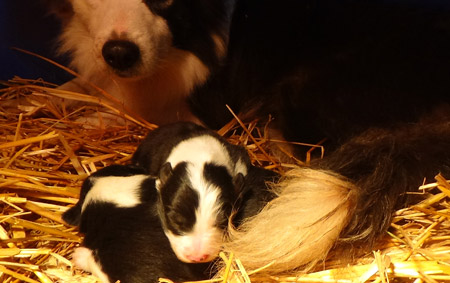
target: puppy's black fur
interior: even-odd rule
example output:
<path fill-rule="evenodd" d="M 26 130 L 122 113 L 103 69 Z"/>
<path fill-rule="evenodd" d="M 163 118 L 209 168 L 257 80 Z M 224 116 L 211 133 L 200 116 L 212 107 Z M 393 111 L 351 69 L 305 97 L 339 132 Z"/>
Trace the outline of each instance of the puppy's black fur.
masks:
<path fill-rule="evenodd" d="M 252 166 L 245 177 L 242 191 L 235 204 L 236 212 L 233 218 L 233 223 L 237 228 L 241 223 L 242 221 L 259 213 L 264 206 L 271 200 L 275 198 L 276 194 L 270 189 L 270 184 L 278 182 L 280 175 L 271 170 L 264 169 L 256 166 Z"/>
<path fill-rule="evenodd" d="M 146 137 L 139 146 L 131 159 L 133 164 L 147 169 L 148 174 L 155 176 L 158 176 L 163 165 L 167 162 L 167 158 L 175 147 L 182 142 L 194 137 L 207 136 L 211 136 L 212 137 L 222 144 L 229 153 L 231 160 L 231 162 L 236 163 L 241 159 L 247 166 L 251 163 L 244 148 L 232 145 L 214 131 L 190 122 L 179 122 L 162 126 L 148 133 Z"/>
<path fill-rule="evenodd" d="M 63 215 L 63 220 L 69 224 L 74 225 L 80 225 L 81 219 L 80 220 L 81 214 L 82 206 L 85 200 L 87 194 L 91 188 L 93 184 L 91 180 L 97 177 L 120 176 L 126 177 L 136 175 L 143 174 L 146 172 L 141 168 L 133 166 L 129 166 L 111 165 L 100 170 L 91 175 L 91 178 L 87 178 L 83 183 L 80 191 L 80 195 L 79 200 L 76 205 L 67 211 Z M 145 194 L 141 195 L 142 200 L 145 200 L 150 197 L 149 201 L 151 202 L 152 194 L 151 190 L 142 190 L 143 193 L 147 191 L 151 193 L 150 196 L 146 196 Z"/>
<path fill-rule="evenodd" d="M 68 224 L 79 225 L 81 232 L 85 235 L 83 246 L 93 251 L 96 260 L 112 282 L 120 281 L 126 283 L 151 282 L 158 282 L 158 278 L 163 277 L 176 281 L 199 280 L 208 278 L 207 264 L 187 264 L 179 261 L 172 251 L 169 243 L 164 234 L 156 209 L 157 195 L 154 178 L 149 177 L 140 184 L 141 198 L 142 203 L 133 207 L 121 208 L 112 203 L 101 201 L 90 202 L 81 213 L 81 207 L 87 194 L 92 186 L 91 179 L 112 176 L 131 176 L 145 173 L 145 170 L 130 166 L 112 165 L 96 172 L 84 182 L 79 203 L 64 213 L 63 218 Z M 101 188 L 107 192 L 108 188 Z"/>
<path fill-rule="evenodd" d="M 243 147 L 233 145 L 229 143 L 215 132 L 193 123 L 185 122 L 180 122 L 162 126 L 155 130 L 150 132 L 138 148 L 133 156 L 132 161 L 134 165 L 146 168 L 148 174 L 159 177 L 161 182 L 160 191 L 163 208 L 161 216 L 168 229 L 178 235 L 189 232 L 195 223 L 195 211 L 198 207 L 198 195 L 190 179 L 190 173 L 187 168 L 188 160 L 176 164 L 174 168 L 168 163 L 167 159 L 174 149 L 181 143 L 190 139 L 205 136 L 213 137 L 215 141 L 222 145 L 229 157 L 228 163 L 233 166 L 240 162 L 246 171 L 251 165 L 248 155 Z M 202 166 L 202 174 L 206 181 L 221 188 L 220 201 L 223 207 L 222 213 L 218 215 L 217 225 L 224 228 L 231 212 L 232 206 L 241 190 L 244 176 L 240 173 L 232 176 L 223 164 L 216 160 L 212 160 Z M 197 148 L 200 155 L 207 148 Z M 173 222 L 176 217 L 178 224 Z"/>

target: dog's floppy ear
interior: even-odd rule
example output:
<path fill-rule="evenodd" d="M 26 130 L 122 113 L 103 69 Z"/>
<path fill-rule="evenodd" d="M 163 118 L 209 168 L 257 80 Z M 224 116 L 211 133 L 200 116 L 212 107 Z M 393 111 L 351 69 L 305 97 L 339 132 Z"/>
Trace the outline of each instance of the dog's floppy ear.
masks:
<path fill-rule="evenodd" d="M 166 183 L 168 179 L 172 176 L 173 172 L 173 169 L 170 163 L 171 162 L 166 162 L 161 168 L 159 172 L 159 176 L 158 176 L 162 184 Z"/>
<path fill-rule="evenodd" d="M 73 1 L 69 0 L 41 0 L 41 1 L 46 7 L 49 12 L 53 15 L 60 19 L 63 23 L 64 24 L 66 24 L 73 15 L 73 8 L 71 2 Z"/>

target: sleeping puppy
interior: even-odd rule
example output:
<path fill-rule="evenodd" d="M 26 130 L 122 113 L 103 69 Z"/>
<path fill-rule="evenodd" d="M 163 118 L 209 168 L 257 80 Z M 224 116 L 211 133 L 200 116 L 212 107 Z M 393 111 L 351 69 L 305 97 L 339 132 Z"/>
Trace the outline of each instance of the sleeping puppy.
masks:
<path fill-rule="evenodd" d="M 213 260 L 217 255 L 221 246 L 223 234 L 234 205 L 239 195 L 243 194 L 243 185 L 244 179 L 251 165 L 249 158 L 244 148 L 229 143 L 215 132 L 192 123 L 184 122 L 180 122 L 162 126 L 148 134 L 135 153 L 132 160 L 133 164 L 147 169 L 147 173 L 157 177 L 156 185 L 159 195 L 159 212 L 165 233 L 169 239 L 174 252 L 180 260 L 187 262 L 205 262 Z"/>
<path fill-rule="evenodd" d="M 157 192 L 155 186 L 155 179 L 145 174 L 145 170 L 132 166 L 113 165 L 105 168 L 93 174 L 83 183 L 78 203 L 63 214 L 63 219 L 69 224 L 79 226 L 80 232 L 85 235 L 82 246 L 75 251 L 73 258 L 75 265 L 95 275 L 105 283 L 119 281 L 125 283 L 150 282 L 157 282 L 160 277 L 169 278 L 175 281 L 188 281 L 206 279 L 208 275 L 208 266 L 204 264 L 189 264 L 179 261 L 173 252 L 167 239 L 164 234 L 157 211 Z"/>

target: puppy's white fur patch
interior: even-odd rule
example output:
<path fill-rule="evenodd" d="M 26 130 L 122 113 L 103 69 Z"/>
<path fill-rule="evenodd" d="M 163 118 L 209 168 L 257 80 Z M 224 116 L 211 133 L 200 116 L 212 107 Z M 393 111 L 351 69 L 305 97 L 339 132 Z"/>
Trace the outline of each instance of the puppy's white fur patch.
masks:
<path fill-rule="evenodd" d="M 238 162 L 236 165 L 232 162 L 227 150 L 223 144 L 219 142 L 216 138 L 208 135 L 203 135 L 186 140 L 178 144 L 171 152 L 167 160 L 174 167 L 179 163 L 185 161 L 202 166 L 196 169 L 202 171 L 205 163 L 212 163 L 221 166 L 225 166 L 231 176 L 234 176 L 238 173 L 247 174 L 247 168 L 242 161 Z"/>
<path fill-rule="evenodd" d="M 87 194 L 84 203 L 83 201 L 82 212 L 90 203 L 97 202 L 103 202 L 112 203 L 119 207 L 133 207 L 141 203 L 140 198 L 140 188 L 141 184 L 147 176 L 143 175 L 135 175 L 127 177 L 117 176 L 113 176 L 93 178 L 90 180 L 94 183 Z"/>
<path fill-rule="evenodd" d="M 102 269 L 101 265 L 97 262 L 96 261 L 93 255 L 91 250 L 85 247 L 78 247 L 80 248 L 76 248 L 72 256 L 73 258 L 74 265 L 88 272 L 90 272 L 95 276 L 99 278 L 101 282 L 105 283 L 109 283 L 110 282 L 108 277 L 102 270 Z"/>

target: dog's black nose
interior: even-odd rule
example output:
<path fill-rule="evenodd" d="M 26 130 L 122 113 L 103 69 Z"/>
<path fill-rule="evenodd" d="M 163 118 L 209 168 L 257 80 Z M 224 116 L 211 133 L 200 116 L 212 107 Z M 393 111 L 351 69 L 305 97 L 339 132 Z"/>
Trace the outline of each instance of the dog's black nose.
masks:
<path fill-rule="evenodd" d="M 139 47 L 135 44 L 129 41 L 123 40 L 110 40 L 105 43 L 102 49 L 102 55 L 107 64 L 113 68 L 119 71 L 125 71 L 131 68 L 136 64 L 137 64 L 140 58 L 140 52 Z"/>

